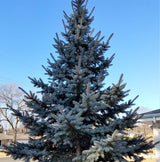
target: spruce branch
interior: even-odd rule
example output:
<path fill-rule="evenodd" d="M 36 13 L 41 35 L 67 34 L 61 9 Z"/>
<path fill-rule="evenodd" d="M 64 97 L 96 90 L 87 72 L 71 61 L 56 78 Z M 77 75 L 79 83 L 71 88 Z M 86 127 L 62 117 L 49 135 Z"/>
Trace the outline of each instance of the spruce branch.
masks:
<path fill-rule="evenodd" d="M 58 42 L 59 44 L 60 40 L 57 32 L 56 35 Z"/>
<path fill-rule="evenodd" d="M 86 3 L 81 17 L 80 26 L 82 26 L 84 16 L 86 8 L 88 1 L 89 0 L 86 0 Z"/>
<path fill-rule="evenodd" d="M 86 0 L 85 7 L 85 11 L 86 9 L 86 7 L 88 3 L 88 0 Z"/>
<path fill-rule="evenodd" d="M 123 74 L 121 74 L 119 81 L 117 86 L 120 87 L 121 84 L 123 81 L 122 77 L 123 79 Z"/>
<path fill-rule="evenodd" d="M 89 108 L 89 104 L 90 94 L 90 83 L 88 83 L 87 86 L 86 94 L 87 94 L 86 106 L 87 110 Z"/>
<path fill-rule="evenodd" d="M 67 33 L 67 31 L 65 23 L 63 19 L 62 20 L 62 21 L 64 28 L 66 35 Z"/>
<path fill-rule="evenodd" d="M 74 7 L 74 3 L 73 0 L 71 2 L 71 4 L 73 13 L 75 13 Z"/>
<path fill-rule="evenodd" d="M 137 112 L 139 108 L 138 106 L 133 112 L 133 115 L 136 116 L 137 116 Z M 137 96 L 136 95 L 136 97 L 137 97 Z M 135 99 L 136 99 L 136 98 L 135 97 Z"/>
<path fill-rule="evenodd" d="M 50 53 L 51 58 L 52 58 L 59 68 L 60 70 L 61 67 L 57 61 L 54 57 L 52 53 Z M 48 62 L 51 66 L 52 64 L 48 58 Z"/>
<path fill-rule="evenodd" d="M 67 20 L 71 19 L 70 18 L 66 13 L 67 12 L 63 11 L 64 15 L 64 16 L 66 19 Z"/>
<path fill-rule="evenodd" d="M 89 18 L 92 14 L 95 9 L 95 7 L 93 7 L 88 17 Z"/>
<path fill-rule="evenodd" d="M 113 58 L 114 60 L 115 53 L 110 57 L 109 62 L 112 62 Z"/>
<path fill-rule="evenodd" d="M 29 95 L 23 88 L 19 87 L 18 88 L 25 94 L 27 95 L 25 96 L 29 96 Z M 29 78 L 30 78 L 30 77 L 29 76 Z"/>
<path fill-rule="evenodd" d="M 118 132 L 117 129 L 113 132 L 112 136 L 112 140 L 114 140 L 116 135 L 117 135 Z"/>
<path fill-rule="evenodd" d="M 79 39 L 80 29 L 78 25 L 77 28 L 77 39 Z"/>
<path fill-rule="evenodd" d="M 87 95 L 87 99 L 89 99 L 90 93 L 90 83 L 88 83 L 87 86 L 87 90 L 86 91 Z"/>
<path fill-rule="evenodd" d="M 93 28 L 89 35 L 89 37 L 92 35 L 95 29 Z"/>
<path fill-rule="evenodd" d="M 133 104 L 135 100 L 140 96 L 138 94 L 131 102 L 131 104 Z"/>
<path fill-rule="evenodd" d="M 98 85 L 100 85 L 101 84 L 102 72 L 101 70 L 99 77 L 98 78 Z"/>
<path fill-rule="evenodd" d="M 60 111 L 64 118 L 68 121 L 68 120 L 65 115 L 63 109 L 62 111 L 61 105 L 58 105 L 58 107 Z"/>
<path fill-rule="evenodd" d="M 111 38 L 112 38 L 113 34 L 113 32 L 109 37 L 105 45 L 107 47 Z"/>
<path fill-rule="evenodd" d="M 52 53 L 50 53 L 50 55 L 55 62 L 56 64 L 57 62 Z"/>
<path fill-rule="evenodd" d="M 93 55 L 95 48 L 96 47 L 93 47 L 90 53 L 89 57 L 91 57 Z"/>
<path fill-rule="evenodd" d="M 99 43 L 103 40 L 105 36 L 103 36 L 99 41 L 98 39 L 98 43 Z"/>
<path fill-rule="evenodd" d="M 112 84 L 115 88 L 119 88 L 122 82 L 123 82 L 122 77 L 123 79 L 123 75 L 122 73 L 118 82 L 116 86 L 113 82 Z"/>
<path fill-rule="evenodd" d="M 83 12 L 81 17 L 80 26 L 81 27 L 83 22 L 84 12 Z"/>
<path fill-rule="evenodd" d="M 81 56 L 79 56 L 78 63 L 78 73 L 80 71 L 81 61 Z"/>
<path fill-rule="evenodd" d="M 95 37 L 97 42 L 100 36 L 101 32 L 101 31 L 100 31 L 95 35 L 94 39 L 95 39 Z M 97 37 L 97 38 L 96 39 L 96 37 Z"/>
<path fill-rule="evenodd" d="M 44 73 L 49 75 L 52 76 L 53 75 L 52 71 L 48 68 L 46 68 L 43 64 L 42 67 L 47 73 Z"/>
<path fill-rule="evenodd" d="M 95 37 L 97 42 L 98 41 L 99 44 L 104 39 L 105 36 L 103 36 L 100 38 L 100 35 L 101 35 L 101 31 L 98 32 Z M 100 38 L 100 40 L 98 40 Z M 96 37 L 97 37 L 97 38 Z"/>

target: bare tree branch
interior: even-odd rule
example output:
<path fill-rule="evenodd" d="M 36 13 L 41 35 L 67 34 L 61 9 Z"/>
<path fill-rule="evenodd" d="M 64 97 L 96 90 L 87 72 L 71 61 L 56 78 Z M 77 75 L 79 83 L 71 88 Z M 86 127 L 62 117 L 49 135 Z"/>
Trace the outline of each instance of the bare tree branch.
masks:
<path fill-rule="evenodd" d="M 12 115 L 11 107 L 12 108 L 20 111 L 24 111 L 27 107 L 24 102 L 23 97 L 24 99 L 24 94 L 16 85 L 10 84 L 12 85 L 1 85 L 0 88 L 0 116 L 1 114 L 0 123 L 1 121 L 5 121 L 9 124 L 12 129 L 13 133 L 13 145 L 16 141 L 17 135 L 18 124 L 19 122 L 19 118 Z"/>

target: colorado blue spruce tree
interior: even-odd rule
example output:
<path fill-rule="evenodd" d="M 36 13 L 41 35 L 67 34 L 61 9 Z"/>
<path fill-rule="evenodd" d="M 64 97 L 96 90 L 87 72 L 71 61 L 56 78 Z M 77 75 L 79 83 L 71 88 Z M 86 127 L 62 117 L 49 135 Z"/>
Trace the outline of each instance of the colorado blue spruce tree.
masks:
<path fill-rule="evenodd" d="M 14 115 L 19 117 L 27 129 L 30 136 L 28 143 L 17 143 L 7 147 L 7 152 L 15 159 L 23 159 L 27 162 L 32 159 L 42 162 L 74 161 L 95 162 L 112 162 L 116 161 L 123 162 L 127 161 L 126 158 L 133 158 L 134 161 L 142 161 L 141 153 L 148 153 L 150 149 L 154 147 L 154 144 L 141 136 L 136 138 L 127 138 L 126 130 L 134 128 L 139 118 L 136 108 L 134 111 L 132 107 L 136 98 L 128 101 L 123 101 L 129 91 L 125 89 L 126 84 L 123 83 L 123 75 L 121 75 L 119 81 L 115 84 L 108 86 L 104 84 L 104 80 L 108 75 L 108 69 L 111 65 L 114 55 L 106 58 L 105 53 L 109 48 L 109 42 L 113 34 L 105 42 L 103 35 L 101 38 L 101 31 L 94 35 L 90 26 L 93 20 L 92 15 L 94 8 L 90 12 L 86 9 L 87 1 L 83 0 L 74 0 L 71 2 L 73 13 L 69 16 L 64 12 L 65 21 L 63 19 L 64 31 L 62 35 L 64 39 L 60 39 L 56 33 L 54 47 L 58 54 L 57 60 L 52 53 L 50 59 L 48 59 L 48 67 L 43 67 L 48 77 L 48 82 L 44 83 L 42 79 L 30 78 L 34 86 L 40 89 L 42 98 L 40 98 L 33 92 L 26 93 L 25 101 L 31 112 L 22 113 L 13 109 Z"/>

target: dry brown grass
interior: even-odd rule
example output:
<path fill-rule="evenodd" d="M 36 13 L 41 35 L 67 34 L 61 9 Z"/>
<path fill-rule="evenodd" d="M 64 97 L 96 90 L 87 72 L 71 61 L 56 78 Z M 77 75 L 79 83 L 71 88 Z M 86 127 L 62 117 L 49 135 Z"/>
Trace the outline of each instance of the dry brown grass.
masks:
<path fill-rule="evenodd" d="M 146 125 L 142 125 L 144 126 L 138 127 L 133 130 L 128 131 L 128 133 L 129 133 L 139 134 L 140 136 L 140 134 L 146 137 L 151 137 L 152 140 L 153 138 L 153 133 L 151 128 Z M 145 157 L 146 159 L 141 162 L 156 162 L 156 159 L 152 157 L 154 157 L 154 151 L 153 149 L 153 153 L 151 153 Z M 0 152 L 0 158 L 10 158 L 10 156 L 5 156 L 7 155 L 3 152 Z M 129 162 L 133 162 L 135 161 L 129 160 Z"/>
<path fill-rule="evenodd" d="M 133 134 L 131 133 L 138 135 L 143 135 L 144 137 L 149 138 L 150 137 L 149 141 L 150 140 L 153 140 L 153 131 L 151 127 L 150 128 L 147 124 L 143 124 L 137 127 L 132 130 L 128 130 L 129 135 L 130 133 Z M 153 148 L 152 153 L 147 154 L 149 155 L 145 155 L 143 156 L 147 159 L 143 160 L 143 162 L 156 162 L 156 159 L 154 157 L 155 151 Z M 129 162 L 133 162 L 135 161 L 131 161 Z"/>
<path fill-rule="evenodd" d="M 144 162 L 156 162 L 155 156 L 152 154 L 148 154 L 150 155 L 144 155 L 145 160 L 141 161 Z M 127 162 L 134 162 L 134 160 L 129 159 L 125 159 L 129 161 Z"/>
<path fill-rule="evenodd" d="M 144 162 L 156 162 L 155 158 L 146 158 L 148 159 L 141 161 Z M 5 156 L 7 155 L 3 152 L 0 152 L 0 159 L 3 158 L 10 158 L 10 156 Z M 130 160 L 130 162 L 134 162 L 135 161 Z"/>
<path fill-rule="evenodd" d="M 156 159 L 152 158 L 148 158 L 150 159 L 143 160 L 143 162 L 156 162 Z"/>
<path fill-rule="evenodd" d="M 154 158 L 149 158 L 142 161 L 143 162 L 156 162 L 156 159 Z M 133 161 L 128 161 L 131 162 L 135 162 Z"/>
<path fill-rule="evenodd" d="M 7 158 L 11 156 L 7 156 L 6 153 L 2 152 L 0 152 L 0 158 Z"/>

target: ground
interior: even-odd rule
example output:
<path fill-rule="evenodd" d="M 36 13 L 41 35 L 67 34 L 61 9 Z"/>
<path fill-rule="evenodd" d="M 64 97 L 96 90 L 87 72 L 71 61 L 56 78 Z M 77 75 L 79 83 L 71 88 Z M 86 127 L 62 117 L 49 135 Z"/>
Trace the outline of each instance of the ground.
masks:
<path fill-rule="evenodd" d="M 18 162 L 22 162 L 24 161 L 18 160 L 14 160 L 11 158 L 0 158 L 0 162 L 15 162 L 13 161 Z"/>
<path fill-rule="evenodd" d="M 0 152 L 0 162 L 24 162 L 21 160 L 14 160 L 10 157 L 5 155 L 7 154 Z M 149 158 L 148 158 L 142 162 L 155 162 L 157 161 L 153 158 L 151 157 Z"/>
<path fill-rule="evenodd" d="M 0 162 L 15 162 L 13 161 L 18 162 L 23 162 L 20 160 L 14 160 L 10 157 L 8 155 L 7 157 L 5 153 L 1 152 L 0 153 Z"/>
<path fill-rule="evenodd" d="M 146 137 L 151 137 L 151 139 L 153 139 L 153 135 L 152 128 L 150 127 L 147 126 L 149 125 L 141 125 L 137 127 L 133 130 L 128 131 L 129 134 L 133 134 L 133 133 L 137 135 L 140 134 Z M 23 160 L 14 160 L 10 157 L 8 156 L 6 156 L 6 154 L 2 152 L 0 152 L 0 162 L 23 162 Z M 154 157 L 154 150 L 153 148 L 153 152 L 147 155 L 143 155 L 145 156 L 146 160 L 141 161 L 143 162 L 156 162 L 155 158 Z M 133 161 L 128 161 L 131 162 L 135 162 Z"/>
<path fill-rule="evenodd" d="M 25 162 L 22 160 L 13 160 L 10 156 L 6 156 L 6 154 L 2 152 L 0 152 L 0 162 Z"/>

